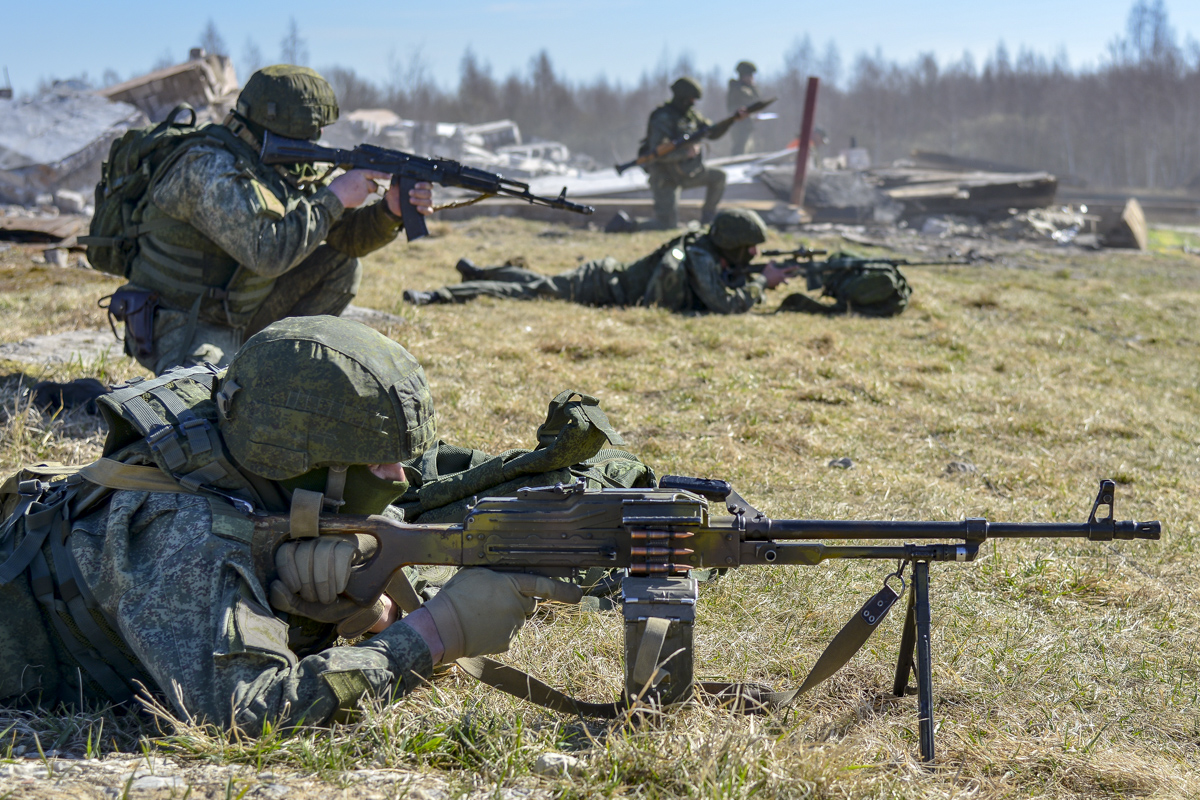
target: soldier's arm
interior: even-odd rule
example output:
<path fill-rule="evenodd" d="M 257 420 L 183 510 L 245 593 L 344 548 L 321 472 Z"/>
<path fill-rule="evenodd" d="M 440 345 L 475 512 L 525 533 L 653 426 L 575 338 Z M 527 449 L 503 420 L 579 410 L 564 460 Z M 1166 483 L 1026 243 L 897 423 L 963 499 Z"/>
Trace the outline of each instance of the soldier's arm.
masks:
<path fill-rule="evenodd" d="M 233 723 L 252 735 L 260 733 L 264 724 L 323 724 L 353 709 L 363 695 L 384 696 L 407 693 L 432 675 L 432 656 L 420 633 L 402 621 L 356 646 L 331 647 L 299 659 L 288 647 L 288 625 L 270 611 L 264 588 L 255 573 L 249 545 L 253 524 L 234 516 L 222 516 L 216 524 L 208 501 L 200 496 L 119 492 L 113 495 L 104 526 L 106 545 L 121 548 L 128 560 L 100 563 L 88 581 L 117 625 L 132 652 L 177 711 L 229 729 Z"/>
<path fill-rule="evenodd" d="M 765 280 L 759 275 L 749 275 L 744 285 L 734 288 L 724 277 L 724 271 L 718 258 L 704 247 L 688 247 L 686 265 L 689 283 L 693 291 L 709 311 L 724 314 L 738 314 L 747 312 L 764 298 Z"/>
<path fill-rule="evenodd" d="M 711 139 L 718 139 L 722 137 L 739 118 L 734 116 L 730 116 L 710 128 L 706 138 Z M 736 113 L 739 109 L 734 109 L 732 113 Z"/>
<path fill-rule="evenodd" d="M 381 201 L 371 205 L 349 210 L 332 226 L 325 241 L 336 250 L 350 256 L 357 257 L 363 256 L 388 244 L 397 237 L 402 228 L 401 220 L 390 212 L 385 201 Z"/>
<path fill-rule="evenodd" d="M 269 277 L 282 275 L 298 264 L 318 247 L 345 211 L 344 204 L 326 187 L 307 197 L 293 196 L 286 205 L 253 176 L 237 168 L 233 155 L 219 148 L 199 146 L 191 149 L 173 164 L 152 189 L 151 200 L 171 217 L 191 224 L 251 272 Z"/>

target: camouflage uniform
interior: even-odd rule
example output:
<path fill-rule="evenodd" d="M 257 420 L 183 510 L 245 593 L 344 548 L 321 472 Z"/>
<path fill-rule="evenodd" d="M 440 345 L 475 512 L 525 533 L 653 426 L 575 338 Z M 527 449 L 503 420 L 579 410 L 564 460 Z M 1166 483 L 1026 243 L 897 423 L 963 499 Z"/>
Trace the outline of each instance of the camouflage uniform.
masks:
<path fill-rule="evenodd" d="M 507 266 L 485 269 L 480 279 L 443 287 L 434 293 L 439 302 L 463 302 L 482 296 L 517 299 L 554 298 L 592 306 L 657 306 L 676 311 L 706 311 L 723 314 L 745 313 L 764 298 L 765 282 L 760 275 L 744 275 L 732 269 L 707 235 L 690 235 L 672 241 L 642 259 L 626 264 L 607 258 L 587 262 L 572 270 L 553 276 L 545 276 L 522 268 Z"/>
<path fill-rule="evenodd" d="M 340 314 L 357 293 L 362 275 L 358 258 L 393 241 L 402 225 L 383 202 L 349 211 L 307 168 L 287 169 L 262 165 L 258 157 L 262 127 L 252 121 L 256 111 L 239 100 L 239 111 L 220 126 L 209 126 L 207 135 L 182 146 L 154 177 L 141 220 L 137 254 L 129 270 L 130 287 L 158 293 L 160 306 L 155 319 L 153 352 L 137 360 L 158 375 L 173 366 L 209 362 L 223 366 L 247 337 L 285 316 Z M 299 76 L 328 93 L 327 101 L 334 104 L 323 120 L 307 120 L 298 130 L 294 120 L 283 120 L 272 129 L 283 135 L 319 134 L 320 126 L 338 117 L 331 90 L 311 69 L 276 67 L 254 74 L 242 97 L 277 90 L 282 80 Z M 265 72 L 274 83 L 254 82 Z"/>
<path fill-rule="evenodd" d="M 258 734 L 265 724 L 321 724 L 351 711 L 364 695 L 387 697 L 408 692 L 432 674 L 432 656 L 422 637 L 406 624 L 395 624 L 359 645 L 334 647 L 336 628 L 272 610 L 268 578 L 251 519 L 234 509 L 235 500 L 275 514 L 287 510 L 290 480 L 302 480 L 311 468 L 345 459 L 358 463 L 389 463 L 418 455 L 436 439 L 427 385 L 418 365 L 401 347 L 359 324 L 324 317 L 286 320 L 250 340 L 225 374 L 198 367 L 117 389 L 101 401 L 110 429 L 104 460 L 156 476 L 178 481 L 179 491 L 133 490 L 86 468 L 69 480 L 23 483 L 14 515 L 15 479 L 4 486 L 7 517 L 0 534 L 0 702 L 26 708 L 128 700 L 140 683 L 168 701 L 179 714 Z M 320 399 L 302 392 L 309 381 L 327 390 Z M 259 367 L 237 372 L 258 347 Z M 380 480 L 395 499 L 408 487 Z M 346 484 L 345 509 L 357 502 Z M 388 503 L 372 495 L 375 512 Z M 247 375 L 261 379 L 256 391 Z"/>
<path fill-rule="evenodd" d="M 753 75 L 756 69 L 750 62 L 740 62 L 737 67 L 739 78 L 729 80 L 727 96 L 727 110 L 730 115 L 762 99 L 757 87 L 745 79 Z M 753 135 L 754 123 L 752 119 L 746 119 L 734 123 L 730 131 L 731 145 L 730 156 L 737 156 L 746 153 Z"/>
<path fill-rule="evenodd" d="M 702 209 L 701 220 L 704 225 L 712 220 L 725 188 L 726 176 L 722 170 L 704 167 L 700 153 L 690 157 L 685 146 L 646 165 L 654 204 L 654 218 L 652 222 L 638 224 L 639 230 L 673 229 L 678 227 L 678 202 L 680 189 L 706 187 L 705 201 Z M 700 86 L 690 79 L 681 79 L 672 86 L 674 98 L 655 109 L 649 117 L 645 143 L 651 153 L 662 144 L 711 124 L 691 104 L 700 97 Z M 716 139 L 724 135 L 731 123 L 712 127 L 705 138 Z"/>

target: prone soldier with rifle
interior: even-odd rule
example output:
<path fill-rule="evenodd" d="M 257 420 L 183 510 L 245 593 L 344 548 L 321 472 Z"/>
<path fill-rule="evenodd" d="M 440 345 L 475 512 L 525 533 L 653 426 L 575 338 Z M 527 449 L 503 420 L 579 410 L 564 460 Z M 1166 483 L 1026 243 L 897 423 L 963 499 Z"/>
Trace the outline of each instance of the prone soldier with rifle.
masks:
<path fill-rule="evenodd" d="M 127 384 L 98 400 L 109 429 L 102 459 L 82 467 L 31 465 L 0 486 L 0 604 L 0 702 L 29 710 L 85 702 L 130 703 L 143 686 L 184 717 L 256 735 L 267 727 L 323 724 L 348 718 L 364 698 L 404 695 L 431 679 L 434 664 L 453 662 L 488 684 L 566 713 L 612 717 L 702 697 L 744 711 L 781 707 L 832 674 L 855 654 L 911 582 L 894 690 L 902 695 L 915 670 L 923 758 L 933 758 L 929 567 L 934 561 L 972 561 L 988 538 L 1079 537 L 1094 541 L 1160 538 L 1160 523 L 1116 521 L 1112 481 L 1105 481 L 1084 524 L 1033 523 L 771 520 L 722 481 L 672 477 L 658 481 L 628 453 L 601 447 L 622 443 L 593 398 L 567 392 L 554 399 L 533 451 L 485 459 L 459 451 L 466 471 L 442 471 L 455 457 L 439 439 L 428 385 L 419 364 L 401 346 L 365 326 L 333 317 L 295 317 L 273 324 L 249 340 L 224 371 L 206 364 Z M 761 687 L 695 682 L 691 663 L 697 591 L 692 569 L 809 566 L 846 558 L 901 562 L 792 691 L 774 693 Z M 615 703 L 582 702 L 484 656 L 507 651 L 539 598 L 572 604 L 582 600 L 581 572 L 618 573 L 626 638 L 626 688 Z M 406 524 L 392 503 L 417 510 L 464 492 L 477 497 L 463 504 L 455 522 Z M 407 580 L 406 565 L 464 566 L 431 598 L 421 598 Z M 565 477 L 541 488 L 516 488 L 530 469 Z M 336 643 L 338 636 L 372 635 L 353 646 Z"/>

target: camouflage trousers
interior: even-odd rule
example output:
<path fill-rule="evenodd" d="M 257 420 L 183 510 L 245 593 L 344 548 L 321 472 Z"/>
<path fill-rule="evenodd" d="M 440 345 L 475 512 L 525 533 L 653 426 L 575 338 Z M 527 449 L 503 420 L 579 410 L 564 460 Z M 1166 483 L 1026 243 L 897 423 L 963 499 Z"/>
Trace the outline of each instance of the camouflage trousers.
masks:
<path fill-rule="evenodd" d="M 642 297 L 647 287 L 634 285 L 638 281 L 627 272 L 626 265 L 608 257 L 586 262 L 578 267 L 553 276 L 546 276 L 523 268 L 510 266 L 492 267 L 482 270 L 482 278 L 440 288 L 435 292 L 443 303 L 462 303 L 482 296 L 528 300 L 543 298 L 565 300 L 592 306 L 616 306 L 635 305 Z"/>
<path fill-rule="evenodd" d="M 217 324 L 206 320 L 193 321 L 188 310 L 160 308 L 155 315 L 153 350 L 150 355 L 136 358 L 140 364 L 158 375 L 175 366 L 192 366 L 207 362 L 223 367 L 227 365 L 244 340 L 276 321 L 290 316 L 340 315 L 356 296 L 361 282 L 362 269 L 358 259 L 344 254 L 327 245 L 322 245 L 293 269 L 278 278 L 273 288 L 245 327 L 239 328 Z"/>
<path fill-rule="evenodd" d="M 654 220 L 643 223 L 639 221 L 638 230 L 671 230 L 679 227 L 678 208 L 680 190 L 691 188 L 706 187 L 705 199 L 701 214 L 701 224 L 709 224 L 715 215 L 726 186 L 726 173 L 720 169 L 705 167 L 701 171 L 682 182 L 677 183 L 666 176 L 652 175 L 650 180 L 654 209 Z"/>

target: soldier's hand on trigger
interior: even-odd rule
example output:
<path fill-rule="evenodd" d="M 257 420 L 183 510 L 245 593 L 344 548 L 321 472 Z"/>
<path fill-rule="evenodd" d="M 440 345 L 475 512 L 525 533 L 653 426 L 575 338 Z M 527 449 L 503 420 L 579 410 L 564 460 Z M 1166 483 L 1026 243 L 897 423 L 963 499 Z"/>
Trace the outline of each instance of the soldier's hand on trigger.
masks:
<path fill-rule="evenodd" d="M 432 185 L 427 182 L 418 182 L 409 192 L 409 201 L 421 215 L 426 216 L 434 213 L 433 204 Z M 392 185 L 387 191 L 385 198 L 392 213 L 397 216 L 401 216 L 399 185 Z"/>
<path fill-rule="evenodd" d="M 285 542 L 275 552 L 275 564 L 279 578 L 270 585 L 270 603 L 275 609 L 327 623 L 336 623 L 340 634 L 348 638 L 354 638 L 366 632 L 377 633 L 395 621 L 399 613 L 389 598 L 383 596 L 372 607 L 364 608 L 339 595 L 345 590 L 352 569 L 360 554 L 356 537 L 349 535 L 324 535 L 316 538 Z"/>
<path fill-rule="evenodd" d="M 773 260 L 764 266 L 762 274 L 766 281 L 767 288 L 772 289 L 787 282 L 792 273 L 789 269 L 779 267 Z"/>
<path fill-rule="evenodd" d="M 694 157 L 700 155 L 701 151 L 701 146 L 699 142 L 693 142 L 689 143 L 685 152 L 688 157 Z"/>
<path fill-rule="evenodd" d="M 338 198 L 346 209 L 357 208 L 364 204 L 368 197 L 378 192 L 381 183 L 390 181 L 392 176 L 387 172 L 364 169 L 349 170 L 331 181 L 328 187 Z M 409 200 L 420 214 L 427 216 L 433 213 L 431 183 L 419 182 L 409 193 Z M 395 216 L 400 216 L 399 186 L 389 186 L 386 196 L 389 208 Z"/>
<path fill-rule="evenodd" d="M 436 627 L 436 636 L 441 642 L 430 642 L 435 660 L 449 662 L 459 658 L 500 653 L 508 650 L 526 619 L 535 609 L 535 597 L 575 604 L 580 602 L 583 593 L 579 586 L 541 576 L 522 573 L 503 573 L 481 568 L 471 568 L 460 571 L 430 600 L 405 620 L 420 630 L 424 614 Z M 439 643 L 442 652 L 439 660 L 436 650 Z"/>

